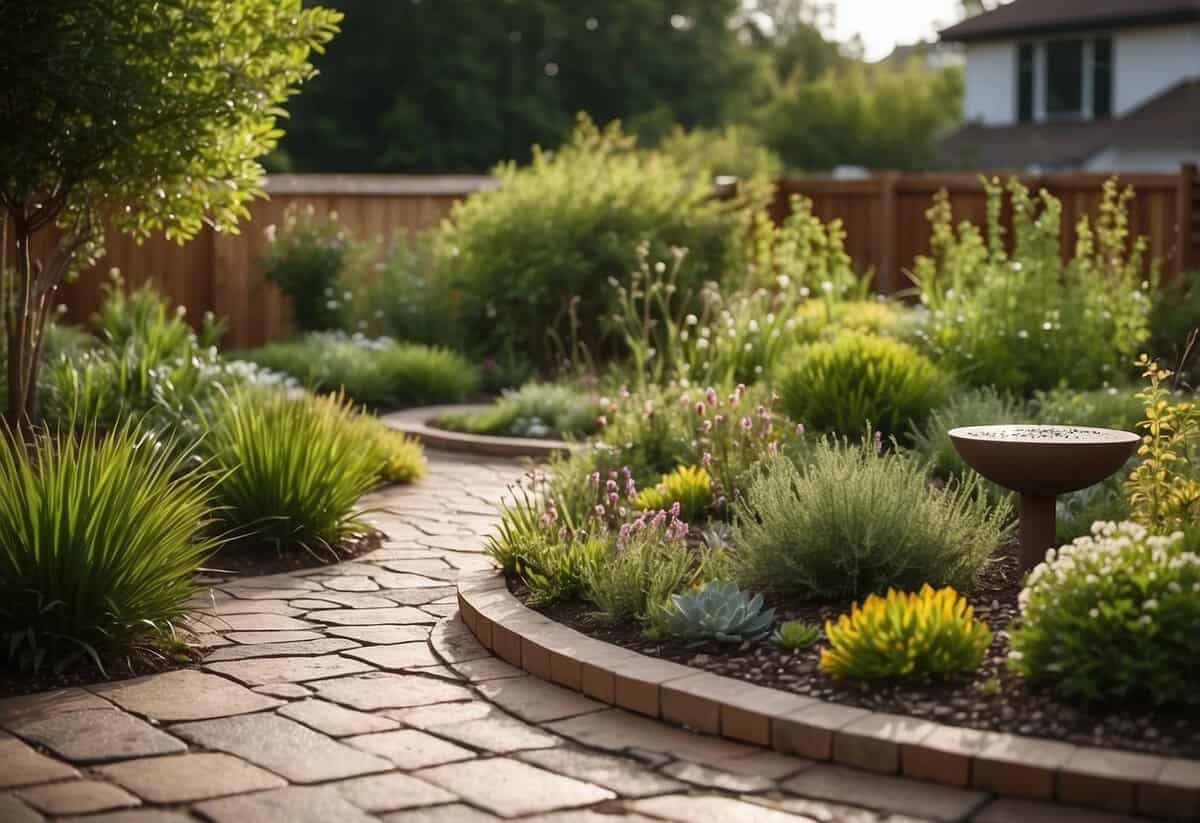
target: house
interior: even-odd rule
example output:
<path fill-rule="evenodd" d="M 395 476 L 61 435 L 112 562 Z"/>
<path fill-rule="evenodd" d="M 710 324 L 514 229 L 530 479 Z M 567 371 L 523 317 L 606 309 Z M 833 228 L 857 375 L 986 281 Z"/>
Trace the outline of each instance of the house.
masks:
<path fill-rule="evenodd" d="M 939 142 L 939 166 L 1038 171 L 1071 170 L 1145 172 L 1176 171 L 1182 163 L 1200 163 L 1200 0 L 1013 0 L 941 31 L 941 41 L 962 45 L 966 58 L 963 126 Z"/>

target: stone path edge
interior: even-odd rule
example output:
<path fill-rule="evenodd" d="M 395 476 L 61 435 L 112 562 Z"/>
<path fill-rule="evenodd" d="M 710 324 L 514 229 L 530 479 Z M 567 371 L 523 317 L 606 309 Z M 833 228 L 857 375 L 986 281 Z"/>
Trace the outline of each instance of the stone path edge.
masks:
<path fill-rule="evenodd" d="M 473 412 L 488 408 L 484 405 L 472 404 L 453 404 L 447 405 L 417 407 L 381 416 L 381 421 L 391 427 L 414 437 L 428 447 L 492 457 L 527 457 L 544 459 L 556 454 L 568 453 L 577 446 L 566 441 L 556 440 L 479 435 L 439 428 L 431 424 L 443 414 L 455 412 Z"/>
<path fill-rule="evenodd" d="M 459 617 L 480 643 L 495 655 L 534 676 L 584 694 L 599 701 L 701 732 L 813 759 L 957 787 L 986 790 L 999 795 L 1065 803 L 1162 818 L 1189 819 L 1200 807 L 1200 761 L 1084 746 L 1012 734 L 974 730 L 827 702 L 760 686 L 630 651 L 582 634 L 529 609 L 507 590 L 503 575 L 495 570 L 460 575 L 458 585 Z"/>

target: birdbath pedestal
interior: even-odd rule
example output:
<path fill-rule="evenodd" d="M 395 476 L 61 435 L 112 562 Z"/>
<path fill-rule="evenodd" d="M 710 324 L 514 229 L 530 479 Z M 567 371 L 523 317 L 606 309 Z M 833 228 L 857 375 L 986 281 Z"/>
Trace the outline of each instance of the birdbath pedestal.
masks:
<path fill-rule="evenodd" d="M 1112 429 L 1049 425 L 986 425 L 950 429 L 949 435 L 956 450 L 965 462 L 987 479 L 1020 494 L 1020 569 L 1025 572 L 1042 561 L 1047 549 L 1056 545 L 1055 499 L 1057 495 L 1094 485 L 1117 471 L 1134 452 L 1140 440 L 1138 434 Z"/>

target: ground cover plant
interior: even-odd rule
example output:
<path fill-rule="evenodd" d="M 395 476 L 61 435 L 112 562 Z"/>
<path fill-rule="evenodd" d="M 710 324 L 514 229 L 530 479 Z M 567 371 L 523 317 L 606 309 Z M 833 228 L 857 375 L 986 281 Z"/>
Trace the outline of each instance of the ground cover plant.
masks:
<path fill-rule="evenodd" d="M 598 430 L 602 409 L 598 397 L 570 384 L 530 383 L 518 389 L 505 392 L 492 404 L 484 410 L 445 413 L 436 420 L 436 425 L 453 430 L 485 435 L 543 438 L 550 437 L 578 437 L 590 435 Z"/>
<path fill-rule="evenodd" d="M 388 338 L 369 339 L 364 336 L 317 332 L 289 341 L 270 344 L 241 354 L 247 359 L 269 369 L 289 375 L 311 390 L 322 392 L 342 391 L 356 402 L 372 407 L 384 409 L 461 401 L 479 386 L 479 371 L 461 355 L 446 349 L 398 342 Z"/>

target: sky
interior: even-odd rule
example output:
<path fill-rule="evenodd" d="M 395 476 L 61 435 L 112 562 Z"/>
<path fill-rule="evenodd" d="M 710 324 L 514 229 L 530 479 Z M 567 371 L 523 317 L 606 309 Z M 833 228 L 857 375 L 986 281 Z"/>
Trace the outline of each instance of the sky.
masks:
<path fill-rule="evenodd" d="M 960 4 L 955 0 L 834 0 L 836 11 L 836 25 L 833 33 L 838 40 L 846 40 L 857 34 L 863 38 L 866 60 L 876 60 L 886 56 L 896 44 L 909 44 L 921 39 L 931 39 L 939 28 L 957 21 Z"/>

